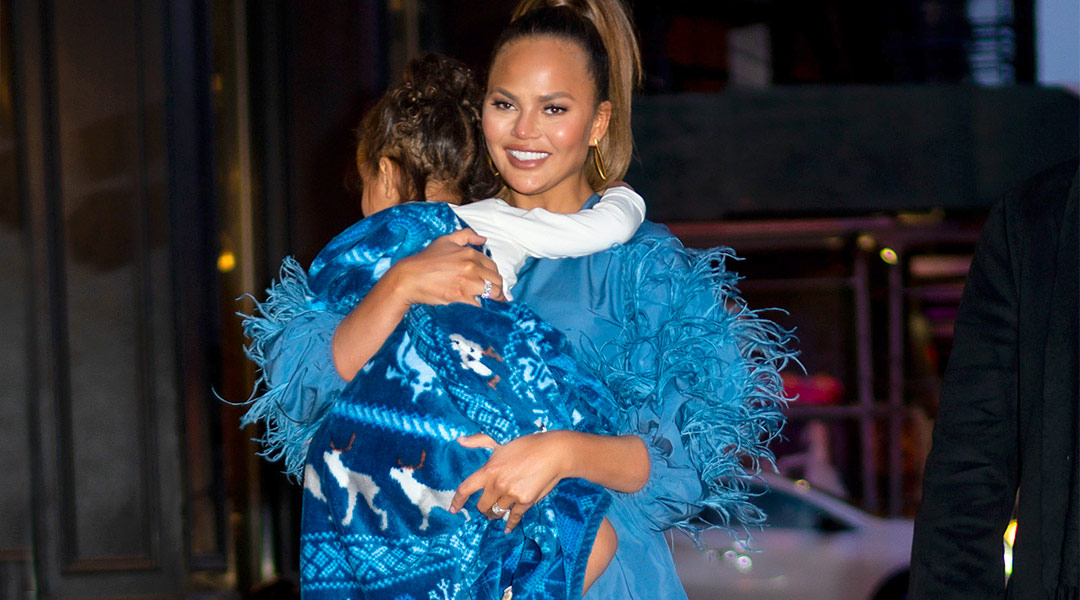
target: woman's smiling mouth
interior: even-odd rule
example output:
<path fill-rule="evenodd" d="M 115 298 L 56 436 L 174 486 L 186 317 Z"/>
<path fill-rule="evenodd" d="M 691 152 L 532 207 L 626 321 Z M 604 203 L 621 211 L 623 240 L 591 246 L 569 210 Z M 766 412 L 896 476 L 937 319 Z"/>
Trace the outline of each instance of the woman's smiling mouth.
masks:
<path fill-rule="evenodd" d="M 546 158 L 551 154 L 547 152 L 529 151 L 507 149 L 506 152 L 515 162 L 524 163 L 532 163 Z"/>

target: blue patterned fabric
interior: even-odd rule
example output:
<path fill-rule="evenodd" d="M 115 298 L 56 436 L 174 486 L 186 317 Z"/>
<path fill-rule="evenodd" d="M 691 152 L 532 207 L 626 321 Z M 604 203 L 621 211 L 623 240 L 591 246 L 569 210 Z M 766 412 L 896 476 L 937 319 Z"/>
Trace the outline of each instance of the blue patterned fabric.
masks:
<path fill-rule="evenodd" d="M 611 492 L 612 502 L 606 514 L 620 538 L 612 563 L 585 595 L 585 599 L 676 600 L 685 599 L 663 532 L 674 527 L 695 537 L 702 523 L 693 518 L 706 506 L 727 517 L 731 531 L 740 537 L 765 517 L 750 504 L 747 483 L 772 456 L 767 446 L 783 427 L 785 399 L 778 372 L 794 355 L 792 335 L 746 305 L 740 296 L 730 249 L 688 250 L 662 226 L 646 221 L 632 240 L 620 247 L 575 259 L 529 259 L 512 293 L 567 337 L 572 354 L 615 392 L 614 414 L 602 400 L 596 412 L 610 433 L 640 435 L 650 452 L 650 476 L 642 490 L 629 494 Z M 309 292 L 303 270 L 286 260 L 280 282 L 269 291 L 269 297 L 244 324 L 252 341 L 248 354 L 261 368 L 266 390 L 253 404 L 247 420 L 266 423 L 266 456 L 285 459 L 288 473 L 300 474 L 311 426 L 333 406 L 347 385 L 336 373 L 330 355 L 330 339 L 346 307 L 332 309 Z M 478 581 L 487 582 L 498 575 L 488 569 Z M 350 436 L 333 441 L 338 448 L 347 443 Z M 594 195 L 583 207 L 588 208 L 600 198 Z M 344 562 L 344 548 L 335 555 Z M 332 564 L 325 555 L 318 564 Z"/>
<path fill-rule="evenodd" d="M 456 486 L 485 462 L 490 451 L 460 447 L 458 437 L 482 431 L 501 444 L 533 432 L 561 428 L 603 433 L 613 418 L 614 404 L 605 387 L 571 358 L 565 337 L 522 304 L 485 301 L 480 308 L 465 304 L 413 307 L 376 355 L 341 392 L 308 446 L 301 545 L 302 590 L 306 599 L 332 598 L 403 599 L 499 598 L 512 585 L 514 599 L 580 598 L 584 570 L 596 531 L 611 500 L 606 489 L 582 480 L 565 480 L 523 516 L 520 526 L 506 535 L 503 524 L 466 509 L 454 515 L 447 511 Z M 443 203 L 414 203 L 382 211 L 340 234 L 314 261 L 309 273 L 310 303 L 322 304 L 332 311 L 348 312 L 395 261 L 420 250 L 435 237 L 464 226 Z"/>

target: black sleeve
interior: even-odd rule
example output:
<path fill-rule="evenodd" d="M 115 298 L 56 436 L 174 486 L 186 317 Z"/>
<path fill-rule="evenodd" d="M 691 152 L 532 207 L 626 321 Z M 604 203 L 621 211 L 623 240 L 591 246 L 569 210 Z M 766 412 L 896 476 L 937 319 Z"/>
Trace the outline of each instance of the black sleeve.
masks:
<path fill-rule="evenodd" d="M 934 428 L 932 449 L 926 462 L 922 506 L 915 520 L 909 599 L 998 599 L 1004 596 L 1003 535 L 1014 506 L 1017 481 L 1017 341 L 1018 305 L 1016 277 L 1008 205 L 1000 202 L 991 213 L 978 244 L 956 320 L 954 344 L 944 382 L 939 414 Z"/>

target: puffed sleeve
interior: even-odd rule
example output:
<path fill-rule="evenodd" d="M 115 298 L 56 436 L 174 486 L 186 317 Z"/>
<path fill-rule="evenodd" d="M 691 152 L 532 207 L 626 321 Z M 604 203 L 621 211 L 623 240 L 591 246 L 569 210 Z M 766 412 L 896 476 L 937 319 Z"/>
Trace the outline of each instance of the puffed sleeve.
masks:
<path fill-rule="evenodd" d="M 284 458 L 285 472 L 298 480 L 301 475 L 309 443 L 316 430 L 346 384 L 335 368 L 331 352 L 331 343 L 335 330 L 344 316 L 327 308 L 310 290 L 304 270 L 291 258 L 286 258 L 280 271 L 279 280 L 268 289 L 266 300 L 256 304 L 256 313 L 244 316 L 243 331 L 251 341 L 245 351 L 261 372 L 256 387 L 264 392 L 252 398 L 241 424 L 264 423 L 265 435 L 258 440 L 264 447 L 260 454 L 272 461 Z"/>
<path fill-rule="evenodd" d="M 617 338 L 596 349 L 597 370 L 621 405 L 622 431 L 639 435 L 648 446 L 651 462 L 650 478 L 642 489 L 632 494 L 615 494 L 616 501 L 654 530 L 677 527 L 696 537 L 704 523 L 695 517 L 703 510 L 711 507 L 724 526 L 732 528 L 760 523 L 764 515 L 749 501 L 748 483 L 757 475 L 762 461 L 771 463 L 773 456 L 767 445 L 781 430 L 786 403 L 779 372 L 794 356 L 791 333 L 746 306 L 736 287 L 737 276 L 726 268 L 734 256 L 729 249 L 688 250 L 672 237 L 640 241 L 621 247 L 622 328 Z"/>

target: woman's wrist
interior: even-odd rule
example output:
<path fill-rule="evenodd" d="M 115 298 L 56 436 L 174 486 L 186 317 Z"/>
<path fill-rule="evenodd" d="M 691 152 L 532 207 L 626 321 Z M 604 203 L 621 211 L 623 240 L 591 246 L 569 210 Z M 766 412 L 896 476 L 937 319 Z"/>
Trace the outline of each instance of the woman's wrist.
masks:
<path fill-rule="evenodd" d="M 584 450 L 585 440 L 582 439 L 586 434 L 570 430 L 553 430 L 538 434 L 547 437 L 558 450 L 557 455 L 557 463 L 561 479 L 570 478 L 586 478 L 585 473 L 587 469 L 579 457 Z"/>
<path fill-rule="evenodd" d="M 545 434 L 555 436 L 562 468 L 563 478 L 582 478 L 620 492 L 630 493 L 640 490 L 647 482 L 651 468 L 648 451 L 643 440 L 636 435 L 611 436 L 566 430 L 550 431 Z"/>
<path fill-rule="evenodd" d="M 411 289 L 410 284 L 412 280 L 406 268 L 407 258 L 394 264 L 373 286 L 371 293 L 375 295 L 380 302 L 385 302 L 396 307 L 403 316 L 415 301 L 411 297 Z"/>

